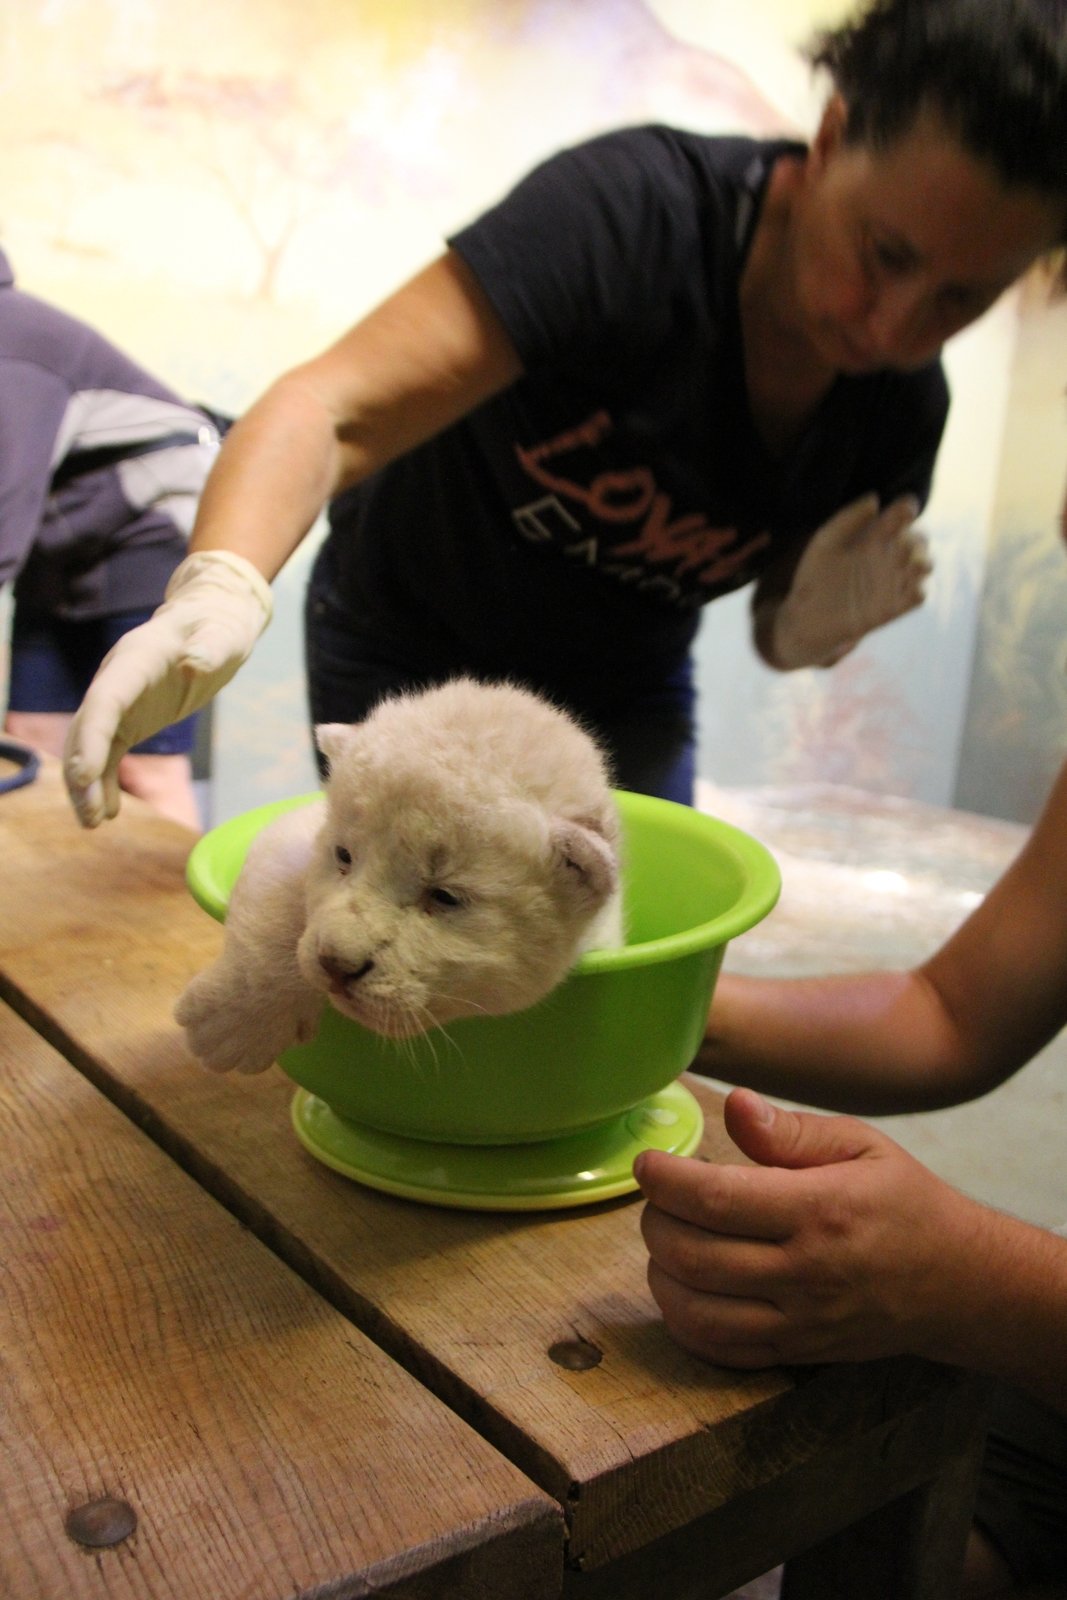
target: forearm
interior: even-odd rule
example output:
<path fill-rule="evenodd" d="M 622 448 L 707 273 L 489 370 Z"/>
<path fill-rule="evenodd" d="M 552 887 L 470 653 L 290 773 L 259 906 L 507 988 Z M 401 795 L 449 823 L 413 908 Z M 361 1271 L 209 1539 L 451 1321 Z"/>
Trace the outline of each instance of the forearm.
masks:
<path fill-rule="evenodd" d="M 978 1371 L 1013 1384 L 1060 1411 L 1067 1413 L 1067 1239 L 963 1198 L 963 1225 L 959 1235 L 944 1242 L 943 1317 L 934 1320 L 917 1353 Z"/>
<path fill-rule="evenodd" d="M 191 545 L 194 550 L 227 549 L 246 558 L 271 579 L 298 545 L 327 501 L 461 418 L 521 376 L 521 364 L 510 338 L 474 277 L 451 250 L 423 270 L 319 356 L 281 377 L 230 431 L 203 494 Z"/>
<path fill-rule="evenodd" d="M 704 1043 L 693 1067 L 708 1075 L 783 1098 L 861 1115 L 881 1115 L 948 1105 L 979 1092 L 955 1028 L 932 985 L 918 972 L 876 972 L 807 979 L 760 979 L 721 974 L 716 988 Z"/>
<path fill-rule="evenodd" d="M 191 552 L 223 548 L 247 558 L 267 579 L 272 579 L 305 536 L 325 503 L 339 488 L 343 460 L 329 412 L 297 370 L 279 379 L 231 429 L 204 489 L 190 545 Z"/>

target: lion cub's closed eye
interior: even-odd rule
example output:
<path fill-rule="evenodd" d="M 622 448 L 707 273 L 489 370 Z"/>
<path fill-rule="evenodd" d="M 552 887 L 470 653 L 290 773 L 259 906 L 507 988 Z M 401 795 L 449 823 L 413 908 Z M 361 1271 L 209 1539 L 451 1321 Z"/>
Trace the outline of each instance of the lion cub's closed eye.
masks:
<path fill-rule="evenodd" d="M 259 1071 L 290 1045 L 313 1035 L 324 1000 L 367 1028 L 400 1039 L 464 1016 L 500 1014 L 530 1006 L 556 986 L 585 949 L 622 943 L 618 819 L 605 760 L 595 743 L 573 720 L 535 695 L 514 686 L 457 679 L 431 690 L 389 698 L 362 724 L 320 726 L 315 732 L 330 768 L 325 798 L 279 817 L 255 839 L 230 901 L 221 957 L 188 985 L 174 1010 L 193 1052 L 212 1070 Z"/>

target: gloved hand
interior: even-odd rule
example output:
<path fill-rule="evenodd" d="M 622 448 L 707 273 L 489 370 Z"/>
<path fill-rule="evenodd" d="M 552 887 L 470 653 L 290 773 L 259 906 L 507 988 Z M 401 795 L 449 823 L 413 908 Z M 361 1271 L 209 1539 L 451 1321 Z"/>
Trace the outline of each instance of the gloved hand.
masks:
<path fill-rule="evenodd" d="M 149 620 L 121 637 L 102 662 L 71 725 L 64 752 L 64 776 L 72 804 L 83 826 L 94 827 L 119 810 L 118 764 L 128 749 L 146 737 L 201 708 L 227 683 L 247 657 L 272 616 L 270 585 L 245 558 L 225 551 L 207 551 L 188 556 L 173 573 L 160 606 Z"/>
<path fill-rule="evenodd" d="M 799 560 L 790 589 L 779 604 L 770 626 L 769 645 L 776 665 L 786 670 L 807 666 L 831 666 L 848 653 L 866 634 L 918 606 L 924 598 L 925 580 L 932 570 L 926 538 L 911 528 L 919 508 L 913 495 L 902 496 L 880 512 L 878 498 L 871 493 L 846 506 L 817 530 Z"/>

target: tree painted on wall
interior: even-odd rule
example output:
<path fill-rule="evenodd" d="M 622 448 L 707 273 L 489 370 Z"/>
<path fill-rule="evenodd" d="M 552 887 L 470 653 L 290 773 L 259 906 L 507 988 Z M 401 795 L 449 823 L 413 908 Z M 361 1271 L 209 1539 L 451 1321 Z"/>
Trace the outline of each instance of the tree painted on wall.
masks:
<path fill-rule="evenodd" d="M 149 1 L 135 15 L 112 2 L 97 8 L 95 29 L 81 0 L 65 0 L 65 28 L 52 33 L 54 56 L 42 55 L 43 70 L 64 80 L 64 93 L 44 98 L 25 121 L 20 137 L 35 158 L 47 151 L 38 197 L 59 195 L 60 226 L 51 228 L 53 244 L 66 254 L 112 251 L 127 273 L 191 271 L 192 280 L 269 304 L 294 291 L 314 295 L 317 270 L 325 277 L 341 255 L 372 274 L 384 240 L 424 222 L 427 240 L 468 219 L 548 152 L 607 127 L 647 120 L 676 121 L 710 129 L 781 130 L 784 118 L 736 61 L 674 38 L 643 0 L 605 0 L 579 6 L 565 0 L 467 0 L 444 10 L 422 1 L 348 8 L 235 5 L 203 32 L 203 0 L 189 0 L 189 51 L 175 40 L 172 12 Z M 232 67 L 242 30 L 261 29 L 247 66 Z M 64 51 L 73 52 L 81 17 L 84 57 L 76 72 Z M 147 226 L 161 239 L 155 256 L 147 250 Z M 164 246 L 171 229 L 175 252 L 169 265 Z"/>
<path fill-rule="evenodd" d="M 920 759 L 915 747 L 914 717 L 904 689 L 861 649 L 827 672 L 811 671 L 782 680 L 776 687 L 763 730 L 770 774 L 775 782 L 787 784 L 819 782 L 843 783 L 880 792 L 913 792 L 916 768 Z"/>

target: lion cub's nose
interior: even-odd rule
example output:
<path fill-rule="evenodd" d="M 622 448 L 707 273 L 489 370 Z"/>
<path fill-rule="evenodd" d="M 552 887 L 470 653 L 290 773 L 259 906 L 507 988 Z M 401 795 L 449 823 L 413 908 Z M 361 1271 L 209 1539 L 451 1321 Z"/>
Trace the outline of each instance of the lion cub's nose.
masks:
<path fill-rule="evenodd" d="M 357 967 L 347 966 L 329 954 L 319 954 L 319 964 L 331 981 L 331 985 L 344 991 L 350 986 L 355 985 L 373 969 L 375 963 L 370 957 Z"/>

